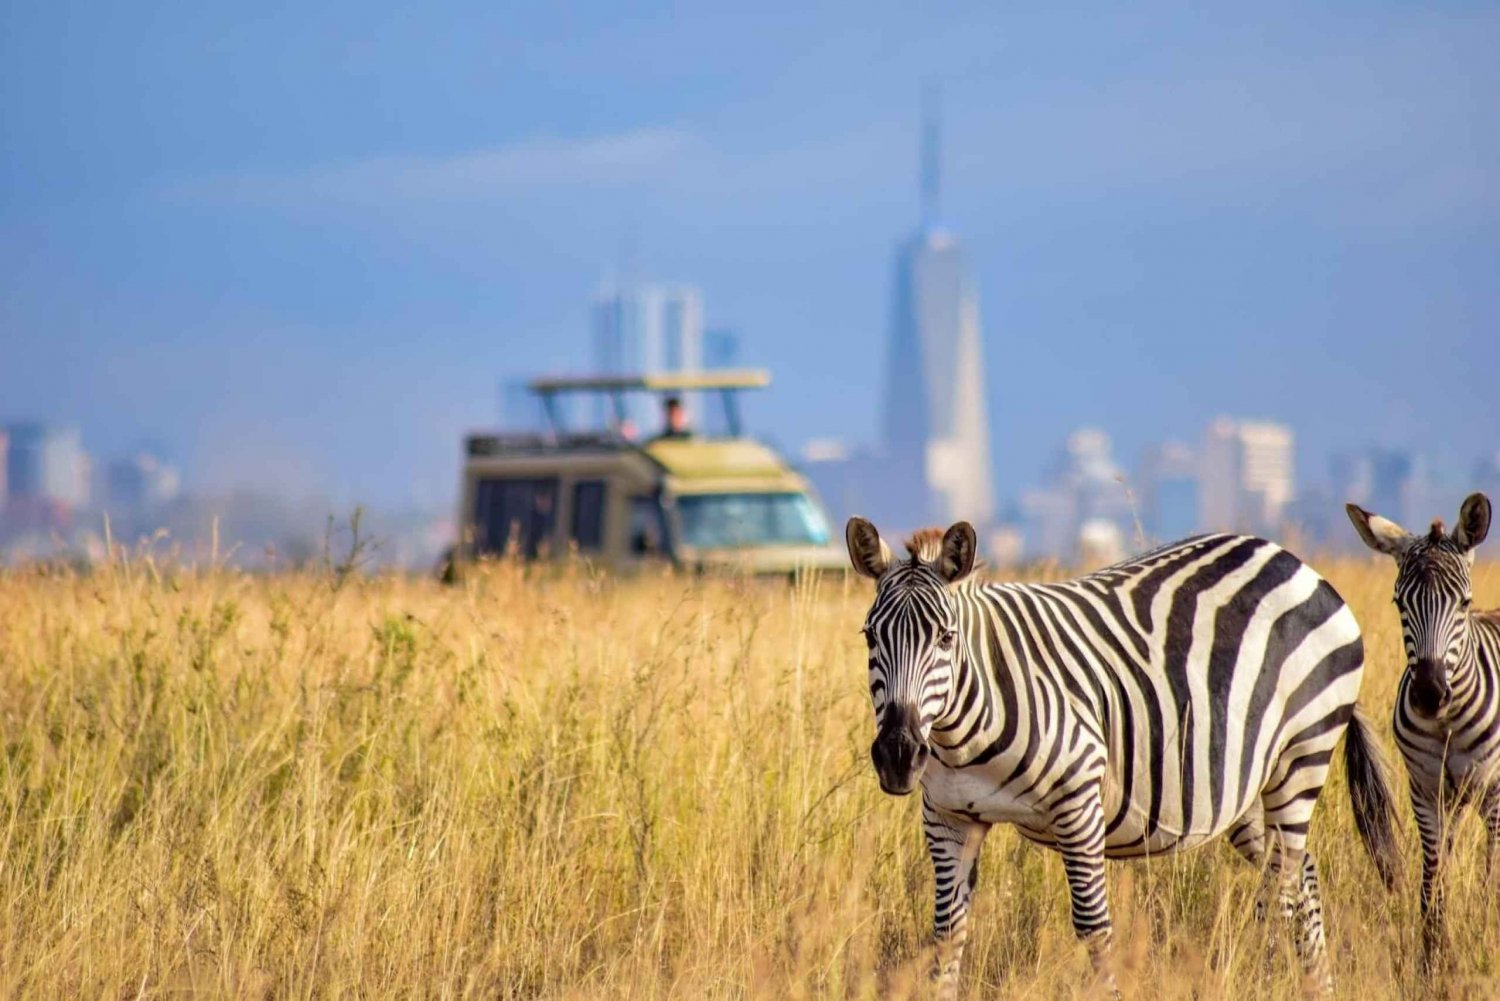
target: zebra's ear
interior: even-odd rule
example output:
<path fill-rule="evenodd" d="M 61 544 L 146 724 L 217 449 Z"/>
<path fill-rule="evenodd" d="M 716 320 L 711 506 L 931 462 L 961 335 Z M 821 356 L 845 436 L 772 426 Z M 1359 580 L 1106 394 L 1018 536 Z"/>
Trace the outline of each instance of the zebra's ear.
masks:
<path fill-rule="evenodd" d="M 1346 505 L 1346 511 L 1361 539 L 1370 549 L 1399 558 L 1412 540 L 1412 536 L 1397 523 L 1365 510 L 1357 505 L 1350 503 Z"/>
<path fill-rule="evenodd" d="M 1457 524 L 1452 534 L 1455 542 L 1466 550 L 1473 549 L 1483 542 L 1487 535 L 1490 527 L 1492 511 L 1491 503 L 1485 494 L 1477 491 L 1466 499 L 1461 508 Z"/>
<path fill-rule="evenodd" d="M 959 581 L 973 570 L 977 549 L 976 531 L 968 521 L 961 521 L 950 527 L 943 536 L 941 550 L 936 565 L 939 574 L 950 582 Z"/>
<path fill-rule="evenodd" d="M 889 568 L 891 561 L 890 551 L 873 524 L 864 518 L 856 516 L 850 518 L 846 526 L 846 541 L 851 562 L 855 571 L 864 576 L 878 580 Z"/>

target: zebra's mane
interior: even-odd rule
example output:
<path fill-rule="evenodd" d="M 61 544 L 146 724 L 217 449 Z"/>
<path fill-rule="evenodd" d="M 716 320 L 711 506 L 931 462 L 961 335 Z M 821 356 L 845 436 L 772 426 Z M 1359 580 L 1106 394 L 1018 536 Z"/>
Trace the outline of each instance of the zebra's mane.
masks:
<path fill-rule="evenodd" d="M 941 557 L 943 541 L 947 531 L 939 527 L 926 527 L 914 531 L 904 542 L 904 546 L 909 556 L 907 566 L 923 565 L 933 569 Z M 962 587 L 968 584 L 984 583 L 986 568 L 982 561 L 976 559 L 969 574 L 949 587 Z"/>
<path fill-rule="evenodd" d="M 916 531 L 903 543 L 910 557 L 932 564 L 940 557 L 945 530 L 937 527 L 927 527 Z"/>

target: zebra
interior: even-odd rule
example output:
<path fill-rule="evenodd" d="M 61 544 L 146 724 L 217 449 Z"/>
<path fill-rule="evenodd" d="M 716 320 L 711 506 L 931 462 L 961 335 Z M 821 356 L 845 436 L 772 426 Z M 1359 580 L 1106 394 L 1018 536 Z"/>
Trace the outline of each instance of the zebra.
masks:
<path fill-rule="evenodd" d="M 1233 848 L 1265 873 L 1257 916 L 1273 896 L 1283 917 L 1294 922 L 1304 974 L 1331 990 L 1315 861 L 1306 848 L 1309 824 L 1341 733 L 1357 828 L 1387 887 L 1395 880 L 1394 811 L 1384 763 L 1356 703 L 1363 667 L 1363 642 L 1354 616 L 1329 584 L 1294 556 L 1262 538 L 1219 534 L 1194 537 L 1073 580 L 1046 584 L 980 582 L 974 575 L 976 534 L 969 522 L 919 532 L 906 543 L 908 558 L 895 560 L 873 524 L 856 516 L 845 527 L 853 570 L 876 581 L 875 598 L 863 626 L 877 733 L 870 754 L 883 792 L 905 796 L 921 785 L 923 827 L 935 875 L 935 976 L 939 998 L 954 998 L 981 846 L 993 824 L 1012 823 L 1026 839 L 1061 853 L 1070 895 L 1073 928 L 1088 951 L 1096 977 L 1114 991 L 1104 859 L 1145 857 L 1189 849 L 1227 832 Z"/>
<path fill-rule="evenodd" d="M 1468 804 L 1477 804 L 1488 831 L 1487 865 L 1492 867 L 1500 839 L 1500 610 L 1473 611 L 1471 569 L 1475 550 L 1488 534 L 1493 509 L 1485 494 L 1476 492 L 1463 501 L 1456 526 L 1450 535 L 1436 519 L 1425 536 L 1412 535 L 1394 522 L 1349 503 L 1345 508 L 1364 544 L 1397 560 L 1394 600 L 1401 622 L 1406 666 L 1398 687 L 1394 716 L 1395 739 L 1408 773 L 1410 795 L 1422 846 L 1421 902 L 1424 961 L 1431 965 L 1442 951 L 1444 935 L 1441 871 L 1444 858 L 1451 849 L 1454 814 Z"/>

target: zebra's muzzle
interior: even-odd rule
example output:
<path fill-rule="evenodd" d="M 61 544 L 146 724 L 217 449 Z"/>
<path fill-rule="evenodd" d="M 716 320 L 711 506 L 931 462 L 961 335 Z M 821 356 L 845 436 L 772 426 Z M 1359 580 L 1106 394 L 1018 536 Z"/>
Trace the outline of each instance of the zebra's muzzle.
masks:
<path fill-rule="evenodd" d="M 1451 697 L 1451 691 L 1445 667 L 1441 662 L 1420 661 L 1411 667 L 1411 680 L 1409 686 L 1409 698 L 1415 713 L 1430 719 L 1439 717 L 1447 707 Z"/>
<path fill-rule="evenodd" d="M 915 789 L 920 779 L 929 755 L 928 744 L 907 726 L 895 726 L 882 729 L 871 747 L 871 756 L 882 791 L 892 795 L 908 795 Z"/>

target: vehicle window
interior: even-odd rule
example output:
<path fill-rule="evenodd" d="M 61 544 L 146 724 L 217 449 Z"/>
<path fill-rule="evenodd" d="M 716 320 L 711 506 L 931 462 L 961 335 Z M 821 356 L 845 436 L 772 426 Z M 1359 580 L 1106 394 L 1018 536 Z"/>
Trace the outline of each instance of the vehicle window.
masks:
<path fill-rule="evenodd" d="M 632 498 L 630 510 L 630 549 L 633 554 L 648 555 L 666 555 L 669 551 L 663 514 L 659 498 L 652 496 Z"/>
<path fill-rule="evenodd" d="M 606 489 L 604 480 L 577 481 L 573 489 L 572 519 L 570 537 L 581 551 L 596 551 L 602 547 Z"/>
<path fill-rule="evenodd" d="M 544 552 L 551 538 L 555 523 L 558 479 L 509 479 L 487 478 L 477 483 L 475 510 L 475 547 L 478 554 L 500 555 L 513 551 L 532 560 Z"/>
<path fill-rule="evenodd" d="M 699 548 L 722 548 L 773 545 L 822 545 L 828 543 L 829 531 L 822 514 L 806 495 L 801 493 L 735 493 L 678 497 L 677 504 L 682 543 Z"/>

